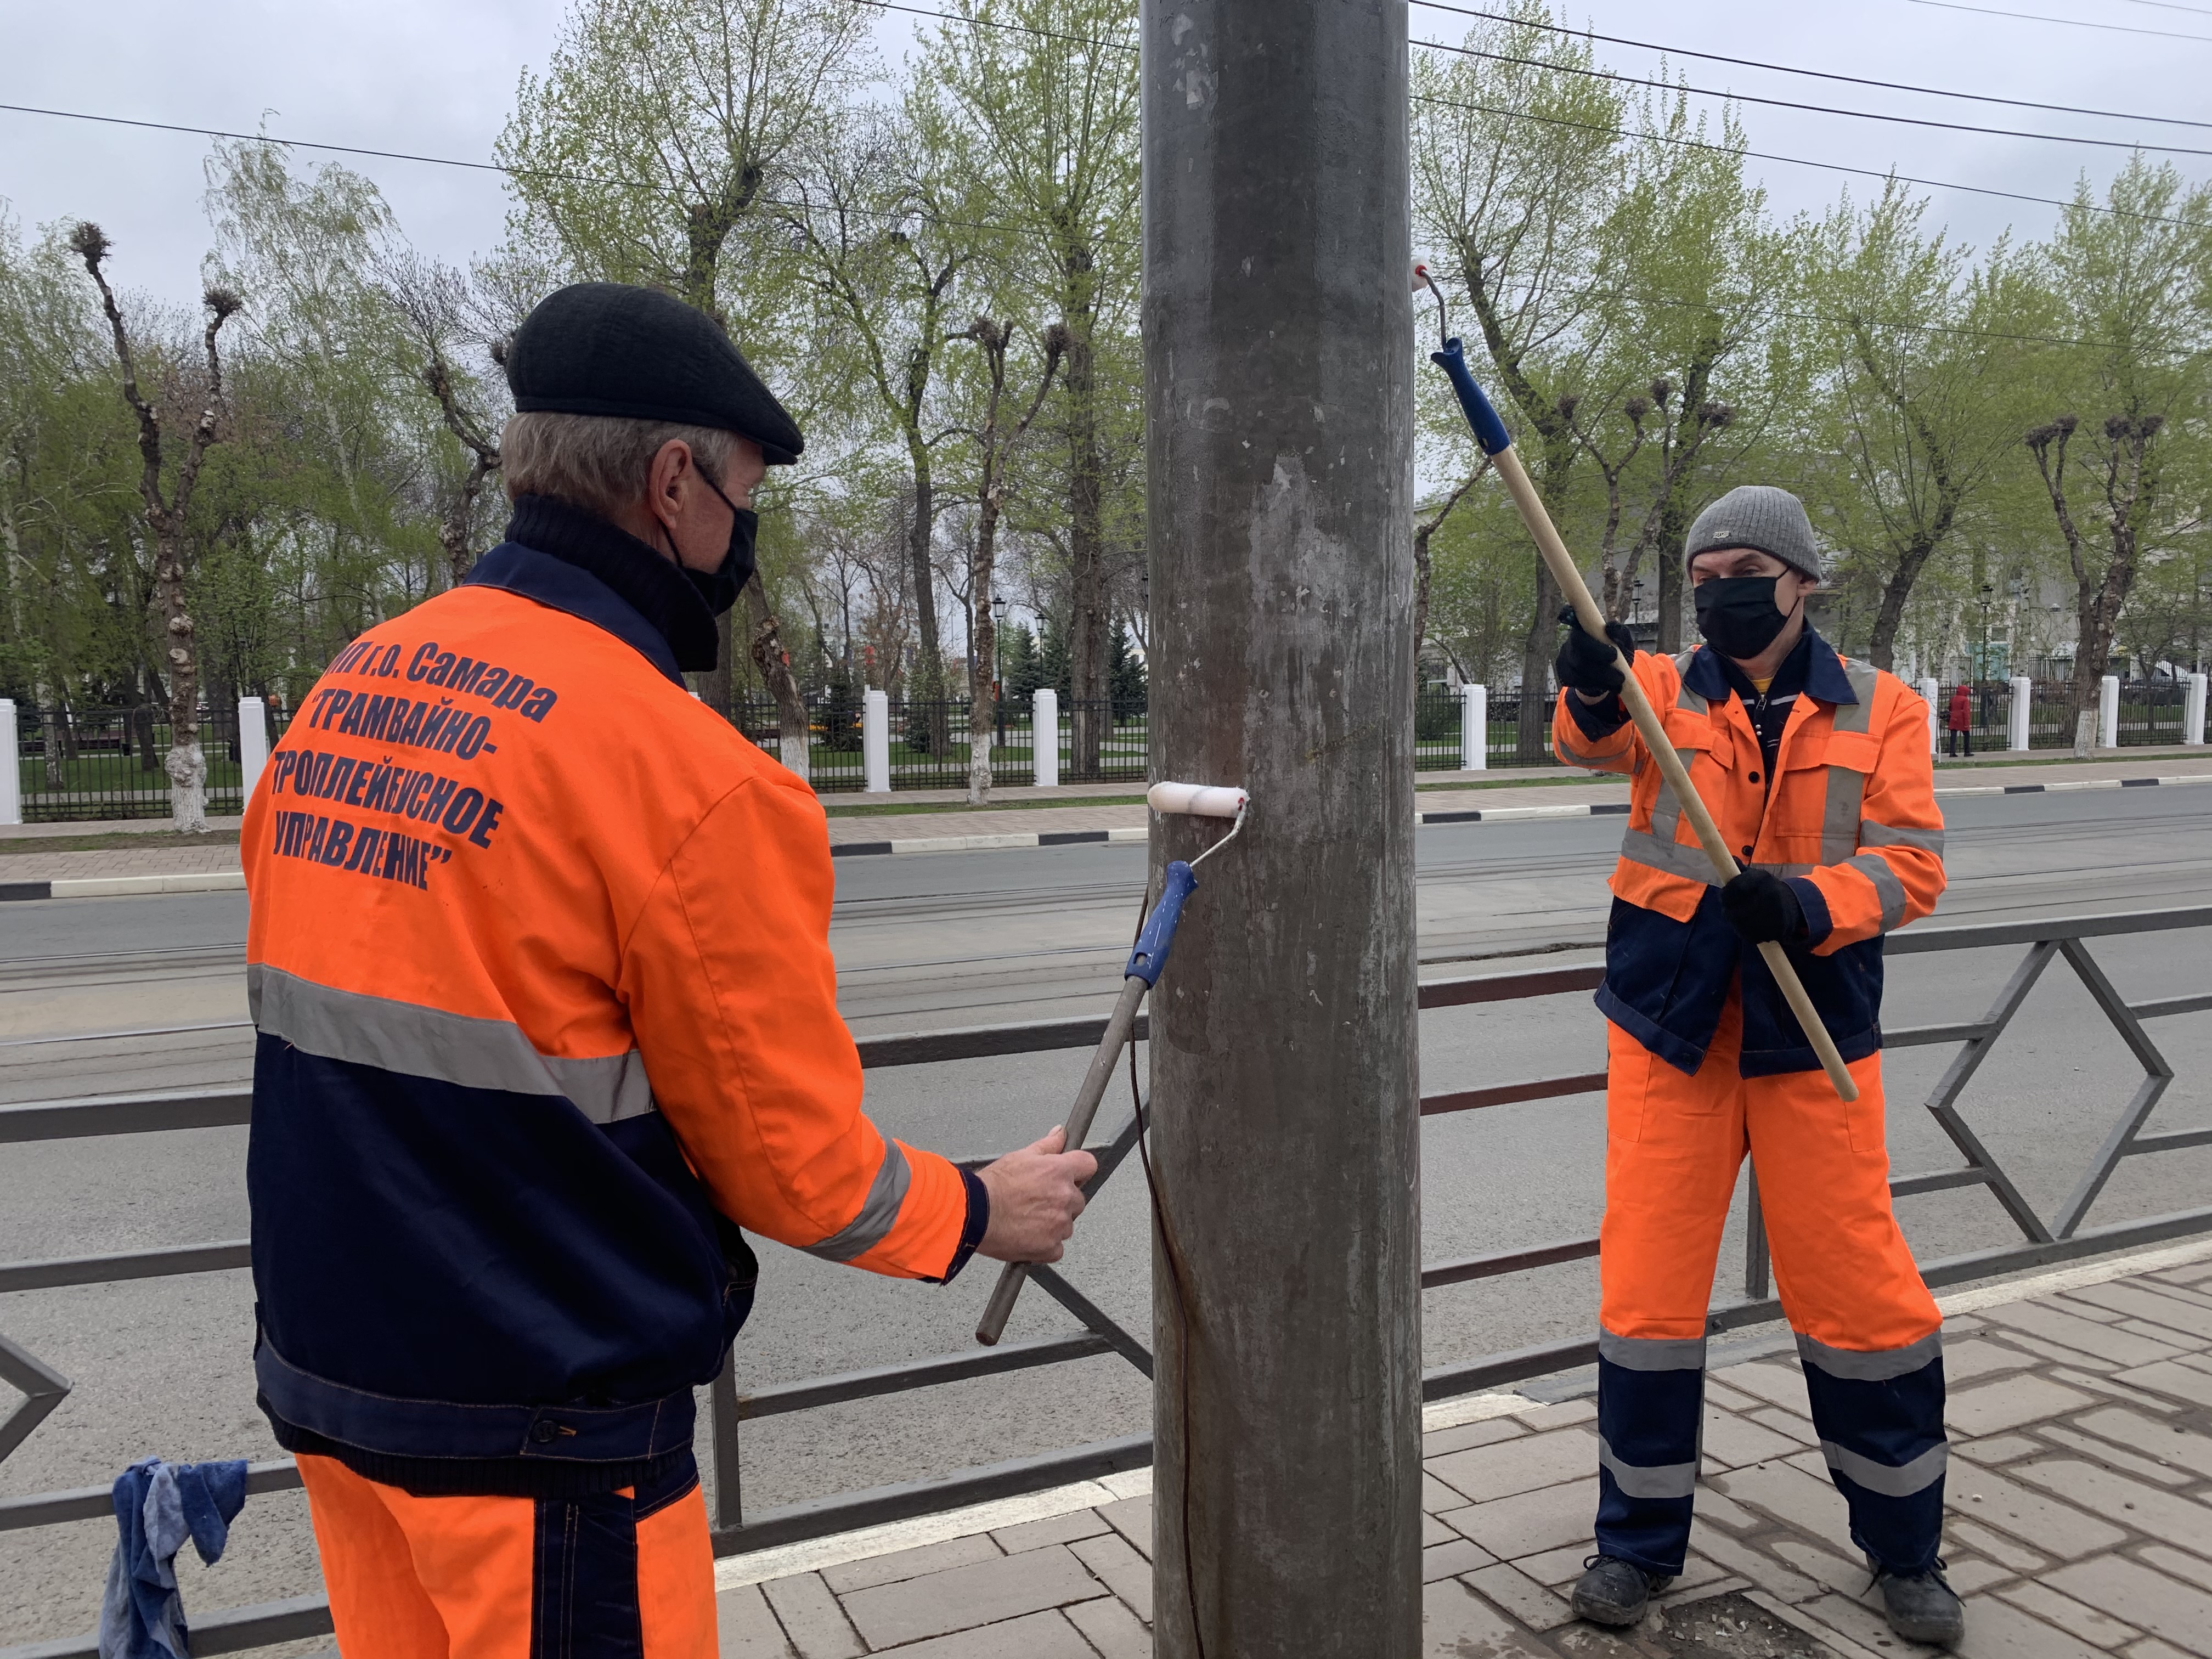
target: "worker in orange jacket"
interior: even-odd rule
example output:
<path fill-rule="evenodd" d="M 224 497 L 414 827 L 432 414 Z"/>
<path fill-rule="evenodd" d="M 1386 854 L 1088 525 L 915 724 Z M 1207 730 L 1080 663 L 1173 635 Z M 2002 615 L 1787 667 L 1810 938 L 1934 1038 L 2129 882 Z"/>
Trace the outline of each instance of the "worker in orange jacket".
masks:
<path fill-rule="evenodd" d="M 718 1373 L 752 1301 L 757 1268 L 740 1228 L 874 1273 L 945 1283 L 971 1257 L 1056 1260 L 1095 1161 L 1054 1136 L 975 1173 L 881 1134 L 861 1110 L 861 1065 L 838 1012 L 828 931 L 834 888 L 823 811 L 810 789 L 686 692 L 682 672 L 715 665 L 718 623 L 753 568 L 752 485 L 801 452 L 801 433 L 715 323 L 648 289 L 585 283 L 550 295 L 521 325 L 506 360 L 517 410 L 502 443 L 513 521 L 460 586 L 368 631 L 340 653 L 302 703 L 249 804 L 241 841 L 251 902 L 249 990 L 258 1034 L 249 1166 L 260 1403 L 304 1477 L 340 1647 L 347 1659 L 708 1659 L 717 1651 L 709 1534 L 693 1455 L 693 1390 Z"/>
<path fill-rule="evenodd" d="M 1803 605 L 1825 571 L 1803 506 L 1786 490 L 1746 485 L 1713 502 L 1692 524 L 1685 553 L 1704 645 L 1673 658 L 1637 653 L 1624 629 L 1614 635 L 1743 872 L 1720 887 L 1691 824 L 1627 719 L 1612 649 L 1571 627 L 1560 653 L 1554 750 L 1564 763 L 1629 775 L 1631 811 L 1616 871 L 1600 1006 L 1608 1018 L 1607 1206 L 1601 1231 L 1597 1553 L 1574 1590 L 1576 1611 L 1601 1624 L 1633 1624 L 1651 1592 L 1682 1571 L 1698 1464 L 1707 1310 L 1719 1243 L 1745 1151 L 1753 1156 L 1781 1302 L 1796 1336 L 1823 1454 L 1899 1635 L 1944 1644 L 1960 1638 L 1964 1614 L 1938 1560 L 1946 1451 L 1939 1316 L 1891 1212 L 1879 1049 L 1883 936 L 1931 912 L 1945 884 L 1924 702 L 1891 674 L 1841 657 L 1807 624 Z M 1860 1090 L 1854 1103 L 1840 1101 L 1753 945 L 1781 942 Z"/>

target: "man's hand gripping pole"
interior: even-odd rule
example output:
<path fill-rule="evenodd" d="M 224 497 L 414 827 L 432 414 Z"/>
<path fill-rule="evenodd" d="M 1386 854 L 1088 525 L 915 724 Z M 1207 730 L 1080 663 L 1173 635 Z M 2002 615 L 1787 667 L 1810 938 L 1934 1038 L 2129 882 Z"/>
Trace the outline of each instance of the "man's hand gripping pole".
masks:
<path fill-rule="evenodd" d="M 1162 894 L 1151 910 L 1127 962 L 1123 988 L 1066 1122 L 1066 1147 L 1072 1151 L 1082 1148 L 1120 1058 L 1131 1040 L 1142 1002 L 1166 964 L 1187 899 L 1198 884 L 1191 864 L 1178 860 L 1167 866 Z M 1147 799 L 1157 811 L 1211 817 L 1234 817 L 1240 829 L 1248 799 L 1240 788 L 1162 783 L 1153 786 Z M 981 1345 L 996 1346 L 1030 1271 L 1026 1263 L 1006 1263 L 975 1333 Z M 1224 836 L 1208 854 L 1227 842 Z"/>
<path fill-rule="evenodd" d="M 1606 636 L 1605 618 L 1513 448 L 1510 434 L 1468 369 L 1461 341 L 1453 337 L 1431 355 L 1431 361 L 1446 372 L 1480 446 L 1491 459 L 1559 586 L 1570 600 L 1583 630 L 1613 651 L 1615 665 L 1624 678 L 1620 695 L 1644 744 L 1688 817 L 1721 884 L 1738 875 L 1741 869 L 1701 799 L 1631 665 Z M 1838 1095 L 1846 1102 L 1856 1099 L 1858 1089 L 1781 945 L 1769 940 L 1757 947 Z M 1426 272 L 1417 266 L 1417 280 L 1427 281 Z"/>

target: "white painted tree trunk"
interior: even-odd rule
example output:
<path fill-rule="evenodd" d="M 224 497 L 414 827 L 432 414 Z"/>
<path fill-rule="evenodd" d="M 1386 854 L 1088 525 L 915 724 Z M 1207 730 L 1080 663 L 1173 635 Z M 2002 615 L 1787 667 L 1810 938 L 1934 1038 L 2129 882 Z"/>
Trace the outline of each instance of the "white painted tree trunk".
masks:
<path fill-rule="evenodd" d="M 171 781 L 172 830 L 179 834 L 195 834 L 206 831 L 206 764 L 204 752 L 198 742 L 181 744 L 173 744 L 164 758 L 164 769 Z"/>
<path fill-rule="evenodd" d="M 810 738 L 806 734 L 779 734 L 780 757 L 782 764 L 801 779 L 808 779 L 810 775 Z"/>

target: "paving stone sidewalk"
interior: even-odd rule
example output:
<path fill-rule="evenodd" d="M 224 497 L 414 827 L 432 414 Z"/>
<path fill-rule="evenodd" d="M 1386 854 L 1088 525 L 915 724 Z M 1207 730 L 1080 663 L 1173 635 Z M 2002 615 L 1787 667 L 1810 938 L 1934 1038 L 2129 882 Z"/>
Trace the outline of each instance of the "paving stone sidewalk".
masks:
<path fill-rule="evenodd" d="M 2200 1261 L 2027 1298 L 1978 1305 L 2002 1289 L 1947 1299 L 1977 1310 L 1946 1320 L 1952 1435 L 1946 1551 L 1952 1583 L 1966 1597 L 1969 1632 L 1961 1659 L 2212 1659 L 2212 1262 Z M 1820 1455 L 1794 1355 L 1781 1352 L 1717 1370 L 1709 1383 L 1702 1476 L 1688 1571 L 1637 1630 L 1620 1635 L 1574 1621 L 1564 1596 L 1590 1553 L 1596 1444 L 1589 1400 L 1544 1405 L 1517 1395 L 1486 1395 L 1460 1407 L 1472 1419 L 1430 1431 L 1425 1443 L 1425 1654 L 1443 1659 L 1897 1659 L 1917 1650 L 1887 1631 Z M 744 1557 L 723 1565 L 721 1659 L 1139 1659 L 1152 1653 L 1151 1497 L 1135 1494 L 1032 1521 L 749 1583 Z M 1116 1480 L 1124 1491 L 1148 1486 L 1142 1474 Z"/>

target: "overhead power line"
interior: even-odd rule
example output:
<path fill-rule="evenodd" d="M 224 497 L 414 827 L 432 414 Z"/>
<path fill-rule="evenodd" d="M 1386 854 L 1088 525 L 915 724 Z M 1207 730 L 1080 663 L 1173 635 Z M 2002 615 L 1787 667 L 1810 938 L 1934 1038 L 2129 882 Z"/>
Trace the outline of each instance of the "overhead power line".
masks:
<path fill-rule="evenodd" d="M 2045 23 L 2177 40 L 2212 42 L 2212 36 L 2194 34 L 2034 14 L 2029 14 L 1960 3 L 1956 0 L 1911 0 L 1912 3 L 2021 21 L 2033 21 Z"/>
<path fill-rule="evenodd" d="M 1994 188 L 1933 179 L 1812 159 L 1760 151 L 1714 142 L 1632 130 L 1526 111 L 1460 101 L 1425 94 L 1412 94 L 1414 101 L 1510 118 L 1528 120 L 1679 147 L 1737 155 L 1911 185 L 1924 188 L 1952 190 L 2064 209 L 2080 208 L 2098 214 L 2159 223 L 2180 224 L 2187 222 L 2172 216 L 2141 214 L 2095 204 L 2047 198 Z"/>
<path fill-rule="evenodd" d="M 2175 3 L 2175 0 L 2130 0 L 2128 3 L 2153 7 L 2161 9 L 2174 10 L 2212 16 L 2212 8 Z"/>
<path fill-rule="evenodd" d="M 2148 144 L 2134 140 L 2109 139 L 1990 127 L 1912 116 L 1817 105 L 1795 100 L 1692 87 L 1687 84 L 1426 40 L 1415 40 L 1410 44 L 1431 50 L 1608 82 L 1805 112 L 1949 131 L 2127 150 L 2149 150 L 2193 156 L 2212 155 L 2212 149 Z"/>
<path fill-rule="evenodd" d="M 508 167 L 501 164 L 126 118 L 0 103 L 0 111 L 322 152 L 396 160 L 508 175 L 537 176 L 628 190 L 656 190 L 658 185 L 598 175 Z M 1877 319 L 1869 319 L 1870 326 L 1911 332 L 1938 333 L 2039 343 L 2106 348 L 2111 342 L 2016 334 Z M 915 210 L 902 211 L 848 208 L 860 216 L 994 231 L 1019 230 L 1018 226 L 952 219 Z M 1616 131 L 1593 124 L 1417 95 L 1417 100 L 1478 112 L 1535 120 L 1606 133 Z M 1661 296 L 1633 295 L 1622 290 L 1605 290 L 1607 296 L 1646 304 L 1685 307 L 1695 302 Z M 1622 134 L 1707 149 L 1754 155 L 1761 154 L 1700 141 L 1667 138 L 1656 134 Z M 1847 323 L 1852 319 L 1826 313 L 1791 312 L 1779 314 L 1805 320 Z M 759 199 L 768 205 L 805 210 L 817 204 L 763 197 Z M 1843 168 L 1878 179 L 1891 177 L 1866 169 Z M 1899 182 L 1930 185 L 1931 181 L 1900 178 Z M 1828 167 L 1834 164 L 1800 161 L 1803 166 Z M 1796 161 L 1800 158 L 1766 156 L 1769 160 Z M 2117 210 L 2094 208 L 2095 212 L 2112 213 Z M 1134 239 L 1114 238 L 1125 245 Z M 2048 198 L 2019 198 L 2040 202 Z"/>
<path fill-rule="evenodd" d="M 1769 62 L 1610 35 L 1429 0 L 1410 0 L 1422 9 L 1684 58 L 1919 95 L 2113 119 L 2144 121 L 2212 131 L 2212 122 L 2051 103 L 1954 89 L 1937 88 Z M 2138 0 L 2138 3 L 2155 3 L 2160 0 Z"/>
<path fill-rule="evenodd" d="M 0 104 L 0 111 L 335 154 L 394 160 L 498 174 L 512 178 L 534 178 L 631 191 L 656 191 L 663 187 L 648 182 L 554 169 L 511 167 L 498 163 L 279 137 L 44 107 Z M 1020 230 L 1018 224 L 953 219 L 915 210 L 874 210 L 848 204 L 837 210 L 902 223 L 911 221 L 961 228 L 1002 232 Z M 763 204 L 798 211 L 828 210 L 828 204 L 764 196 L 757 198 Z"/>

